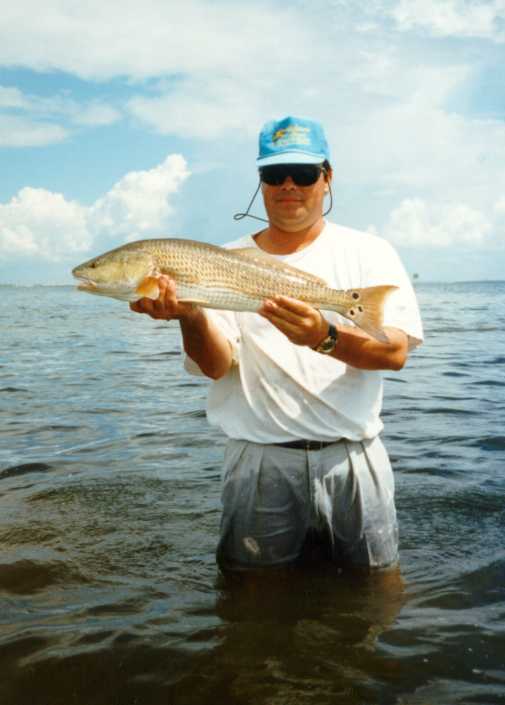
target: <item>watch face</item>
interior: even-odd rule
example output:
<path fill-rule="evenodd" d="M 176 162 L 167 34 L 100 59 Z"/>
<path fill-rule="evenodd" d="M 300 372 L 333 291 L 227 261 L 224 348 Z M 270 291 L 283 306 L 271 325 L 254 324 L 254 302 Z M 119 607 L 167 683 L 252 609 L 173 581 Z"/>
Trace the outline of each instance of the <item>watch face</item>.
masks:
<path fill-rule="evenodd" d="M 327 353 L 332 351 L 334 349 L 336 341 L 333 337 L 330 336 L 324 340 L 320 345 L 320 348 L 321 352 Z"/>
<path fill-rule="evenodd" d="M 330 324 L 329 329 L 329 334 L 319 345 L 316 349 L 319 352 L 327 354 L 332 352 L 336 345 L 338 338 L 338 334 L 336 328 Z"/>

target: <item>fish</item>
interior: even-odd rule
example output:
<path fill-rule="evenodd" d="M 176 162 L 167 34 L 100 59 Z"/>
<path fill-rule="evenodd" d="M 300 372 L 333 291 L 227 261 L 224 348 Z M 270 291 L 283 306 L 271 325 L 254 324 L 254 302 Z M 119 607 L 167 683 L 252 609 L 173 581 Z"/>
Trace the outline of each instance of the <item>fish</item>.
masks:
<path fill-rule="evenodd" d="M 182 238 L 160 238 L 134 241 L 106 252 L 75 267 L 71 272 L 80 282 L 78 289 L 85 292 L 130 302 L 144 298 L 157 299 L 159 295 L 158 277 L 164 274 L 175 281 L 177 300 L 208 308 L 256 312 L 264 300 L 283 295 L 302 301 L 317 309 L 336 312 L 381 342 L 389 342 L 383 327 L 383 312 L 385 300 L 398 287 L 383 285 L 345 290 L 332 289 L 322 278 L 292 266 L 255 247 L 233 249 Z"/>

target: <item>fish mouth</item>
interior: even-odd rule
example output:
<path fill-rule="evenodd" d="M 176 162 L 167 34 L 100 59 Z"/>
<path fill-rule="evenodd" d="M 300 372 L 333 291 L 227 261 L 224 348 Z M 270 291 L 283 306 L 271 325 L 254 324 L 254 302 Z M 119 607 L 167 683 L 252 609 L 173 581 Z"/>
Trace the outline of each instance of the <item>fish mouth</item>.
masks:
<path fill-rule="evenodd" d="M 72 272 L 74 278 L 78 279 L 79 281 L 77 285 L 77 290 L 89 291 L 93 291 L 97 289 L 96 283 L 84 275 L 82 274 L 77 274 L 76 272 Z"/>
<path fill-rule="evenodd" d="M 117 285 L 113 283 L 104 283 L 97 282 L 84 275 L 73 272 L 73 276 L 80 281 L 78 282 L 76 290 L 85 292 L 96 295 L 114 298 L 119 300 L 131 302 L 138 300 L 139 297 L 134 295 L 135 287 L 133 287 L 133 294 L 132 292 L 132 287 L 123 285 Z"/>
<path fill-rule="evenodd" d="M 88 280 L 85 281 L 83 280 L 78 283 L 77 288 L 78 290 L 87 291 L 94 291 L 97 289 L 97 285 L 93 282 Z"/>

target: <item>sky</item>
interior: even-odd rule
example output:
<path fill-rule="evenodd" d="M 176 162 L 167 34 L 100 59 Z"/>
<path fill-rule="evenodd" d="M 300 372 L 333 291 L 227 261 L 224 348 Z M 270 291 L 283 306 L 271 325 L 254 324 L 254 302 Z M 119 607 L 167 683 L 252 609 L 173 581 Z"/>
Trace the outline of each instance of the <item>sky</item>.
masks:
<path fill-rule="evenodd" d="M 319 119 L 325 127 L 332 155 L 334 204 L 329 220 L 386 237 L 398 250 L 408 272 L 426 282 L 505 278 L 505 0 L 291 0 L 288 4 L 266 0 L 154 0 L 132 1 L 19 0 L 4 5 L 0 14 L 0 284 L 70 284 L 72 266 L 127 241 L 151 237 L 183 237 L 221 244 L 261 228 L 256 221 L 233 221 L 234 212 L 244 211 L 257 185 L 257 134 L 265 121 L 291 114 Z M 264 214 L 259 198 L 252 212 Z"/>

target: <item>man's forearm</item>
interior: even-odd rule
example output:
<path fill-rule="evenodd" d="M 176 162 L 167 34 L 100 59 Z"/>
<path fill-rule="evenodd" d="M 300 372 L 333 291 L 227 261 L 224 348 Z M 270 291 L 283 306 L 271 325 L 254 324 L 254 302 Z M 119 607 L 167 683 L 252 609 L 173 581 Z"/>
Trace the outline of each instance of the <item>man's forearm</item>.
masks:
<path fill-rule="evenodd" d="M 371 338 L 357 329 L 344 326 L 338 326 L 338 339 L 335 349 L 330 355 L 334 358 L 359 369 L 374 370 L 400 370 L 406 362 L 408 354 L 408 338 L 404 332 L 394 328 L 386 328 L 385 331 L 390 343 L 383 343 Z"/>
<path fill-rule="evenodd" d="M 382 343 L 372 338 L 357 328 L 346 326 L 338 326 L 338 341 L 331 356 L 343 362 L 359 369 L 372 370 L 401 369 L 405 363 L 408 355 L 408 337 L 404 332 L 396 328 L 385 328 L 389 343 Z M 284 296 L 278 296 L 264 302 L 259 312 L 284 334 L 292 343 L 309 347 L 315 349 L 328 334 L 328 322 L 320 312 L 306 303 Z"/>
<path fill-rule="evenodd" d="M 204 374 L 213 379 L 218 379 L 226 374 L 232 366 L 232 349 L 228 340 L 209 319 L 203 309 L 197 308 L 191 315 L 180 319 L 180 326 L 183 339 L 183 345 L 186 353 L 199 367 Z"/>

